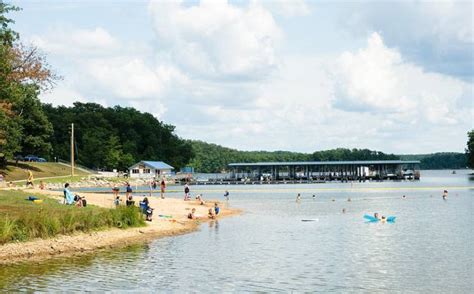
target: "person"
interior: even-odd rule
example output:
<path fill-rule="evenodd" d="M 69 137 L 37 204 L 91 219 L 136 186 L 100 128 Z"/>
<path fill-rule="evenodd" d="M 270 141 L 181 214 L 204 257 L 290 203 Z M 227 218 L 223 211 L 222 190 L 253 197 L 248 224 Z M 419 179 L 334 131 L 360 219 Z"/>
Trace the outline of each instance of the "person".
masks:
<path fill-rule="evenodd" d="M 446 190 L 444 190 L 442 198 L 445 200 L 447 199 L 448 195 L 448 191 Z"/>
<path fill-rule="evenodd" d="M 8 187 L 13 188 L 11 187 L 15 187 L 15 185 L 11 180 L 8 184 Z"/>
<path fill-rule="evenodd" d="M 114 204 L 116 207 L 119 206 L 121 201 L 120 196 L 116 196 L 115 201 L 114 199 Z"/>
<path fill-rule="evenodd" d="M 46 189 L 45 188 L 45 185 L 43 181 L 40 181 L 39 189 L 40 188 L 42 190 Z"/>
<path fill-rule="evenodd" d="M 208 218 L 213 219 L 217 218 L 216 217 L 216 216 L 212 208 L 210 208 L 208 212 Z"/>
<path fill-rule="evenodd" d="M 34 187 L 34 182 L 33 184 L 34 179 L 32 171 L 29 169 L 27 170 L 28 174 L 28 178 L 26 184 L 26 186 L 27 188 L 30 184 L 33 189 Z"/>
<path fill-rule="evenodd" d="M 374 214 L 374 218 L 379 219 L 380 219 L 379 215 L 376 211 Z"/>
<path fill-rule="evenodd" d="M 387 220 L 385 216 L 382 216 L 380 220 L 381 220 L 381 222 L 385 223 Z"/>
<path fill-rule="evenodd" d="M 152 184 L 153 191 L 154 189 L 155 191 L 157 187 L 157 183 L 155 179 L 153 179 Z"/>
<path fill-rule="evenodd" d="M 163 177 L 160 184 L 160 193 L 161 199 L 162 199 L 166 198 L 163 196 L 165 195 L 166 183 Z"/>
<path fill-rule="evenodd" d="M 346 200 L 349 202 L 351 202 L 351 198 L 350 197 Z"/>
<path fill-rule="evenodd" d="M 299 202 L 301 200 L 301 196 L 300 193 L 298 193 L 296 198 L 296 202 Z"/>
<path fill-rule="evenodd" d="M 228 202 L 229 198 L 229 192 L 226 190 L 224 194 L 224 196 Z"/>
<path fill-rule="evenodd" d="M 114 185 L 114 187 L 112 189 L 114 197 L 118 197 L 119 192 L 120 190 L 118 186 L 116 185 Z"/>
<path fill-rule="evenodd" d="M 195 213 L 196 209 L 194 208 L 193 207 L 190 213 L 189 213 L 187 217 L 189 218 L 187 219 L 196 219 Z"/>
<path fill-rule="evenodd" d="M 200 205 L 205 205 L 205 203 L 202 197 L 202 194 L 198 194 L 196 197 L 196 198 L 200 203 Z"/>
<path fill-rule="evenodd" d="M 402 199 L 406 199 L 406 195 L 404 195 L 403 194 Z"/>
<path fill-rule="evenodd" d="M 69 189 L 69 183 L 65 183 L 64 190 L 63 189 L 64 197 L 64 203 L 70 205 L 74 203 L 74 197 L 75 197 Z"/>
<path fill-rule="evenodd" d="M 190 200 L 190 195 L 189 197 L 190 190 L 188 184 L 185 184 L 184 191 L 185 195 L 184 199 L 185 201 Z"/>
<path fill-rule="evenodd" d="M 75 196 L 74 194 L 74 201 L 76 206 L 78 207 L 82 207 L 86 206 L 83 204 L 86 203 L 84 197 L 80 197 L 82 196 L 76 194 Z"/>
<path fill-rule="evenodd" d="M 152 209 L 149 205 L 149 201 L 147 197 L 143 197 L 145 198 L 140 203 L 140 207 L 142 208 L 142 212 L 144 213 L 146 217 L 146 221 L 152 221 L 153 207 Z"/>
<path fill-rule="evenodd" d="M 130 183 L 127 182 L 126 191 L 126 199 L 128 200 L 130 198 L 133 191 L 131 187 Z"/>
<path fill-rule="evenodd" d="M 127 199 L 126 202 L 126 206 L 133 206 L 135 202 L 134 200 L 133 202 L 133 196 L 130 194 Z"/>
<path fill-rule="evenodd" d="M 314 195 L 313 193 L 312 198 L 315 199 L 316 197 L 315 193 Z"/>
<path fill-rule="evenodd" d="M 346 209 L 344 207 L 342 210 L 342 213 L 346 213 Z"/>
<path fill-rule="evenodd" d="M 219 213 L 220 211 L 219 205 L 218 207 L 218 203 L 215 203 L 214 206 L 214 210 L 216 218 Z"/>

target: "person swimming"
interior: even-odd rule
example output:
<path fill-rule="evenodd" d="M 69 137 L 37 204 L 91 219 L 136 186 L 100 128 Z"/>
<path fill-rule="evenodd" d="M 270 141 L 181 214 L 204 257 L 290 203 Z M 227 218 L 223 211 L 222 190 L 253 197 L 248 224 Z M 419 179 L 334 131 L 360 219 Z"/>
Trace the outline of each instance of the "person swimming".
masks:
<path fill-rule="evenodd" d="M 379 215 L 376 211 L 374 214 L 374 218 L 379 219 L 380 219 Z"/>
<path fill-rule="evenodd" d="M 296 202 L 299 202 L 301 200 L 301 196 L 300 193 L 298 193 L 296 198 Z"/>
<path fill-rule="evenodd" d="M 448 191 L 446 190 L 444 190 L 442 197 L 445 201 L 446 200 L 448 196 Z"/>

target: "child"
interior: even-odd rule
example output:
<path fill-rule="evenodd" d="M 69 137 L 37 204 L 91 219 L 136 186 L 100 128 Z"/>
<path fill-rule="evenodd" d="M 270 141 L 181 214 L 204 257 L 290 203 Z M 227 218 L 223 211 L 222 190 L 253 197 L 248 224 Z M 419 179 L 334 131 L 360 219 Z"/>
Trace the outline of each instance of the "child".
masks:
<path fill-rule="evenodd" d="M 215 219 L 215 217 L 216 217 L 212 208 L 210 208 L 208 212 L 208 217 L 211 219 Z"/>
<path fill-rule="evenodd" d="M 189 213 L 187 217 L 189 218 L 187 219 L 196 219 L 195 213 L 196 209 L 194 208 L 193 207 L 190 213 Z"/>
<path fill-rule="evenodd" d="M 215 215 L 217 218 L 218 213 L 219 215 L 220 209 L 218 205 L 218 203 L 215 203 L 214 208 Z"/>
<path fill-rule="evenodd" d="M 120 205 L 120 201 L 121 201 L 119 196 L 116 196 L 115 201 L 114 199 L 114 204 L 116 207 Z"/>

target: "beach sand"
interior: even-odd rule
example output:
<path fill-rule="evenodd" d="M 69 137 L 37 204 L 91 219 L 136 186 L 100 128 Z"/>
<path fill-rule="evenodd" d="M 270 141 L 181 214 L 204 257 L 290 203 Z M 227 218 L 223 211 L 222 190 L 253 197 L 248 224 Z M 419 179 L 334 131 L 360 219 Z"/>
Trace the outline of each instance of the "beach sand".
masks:
<path fill-rule="evenodd" d="M 186 201 L 180 199 L 170 198 L 162 199 L 155 196 L 148 198 L 150 202 L 150 207 L 154 208 L 153 221 L 147 223 L 146 227 L 125 229 L 110 229 L 88 233 L 80 233 L 72 235 L 63 235 L 48 239 L 38 239 L 25 242 L 8 243 L 0 246 L 0 265 L 30 260 L 35 261 L 59 255 L 64 256 L 82 254 L 108 248 L 124 247 L 133 244 L 150 241 L 159 237 L 172 236 L 187 233 L 198 229 L 201 222 L 209 221 L 207 215 L 209 208 L 214 206 L 214 202 L 219 202 L 220 209 L 219 218 L 240 214 L 239 210 L 227 207 L 226 203 L 211 200 L 206 201 L 206 205 L 200 205 L 196 200 Z M 85 197 L 88 203 L 102 207 L 113 208 L 113 194 L 79 193 Z M 27 189 L 36 195 L 41 194 L 61 201 L 63 197 L 63 192 L 34 189 Z M 188 220 L 187 215 L 192 208 L 196 208 L 196 215 L 203 217 L 196 220 Z M 134 196 L 135 203 L 141 201 L 143 197 Z M 171 215 L 173 218 L 160 218 L 159 215 Z M 123 204 L 125 200 L 125 196 L 121 194 Z"/>

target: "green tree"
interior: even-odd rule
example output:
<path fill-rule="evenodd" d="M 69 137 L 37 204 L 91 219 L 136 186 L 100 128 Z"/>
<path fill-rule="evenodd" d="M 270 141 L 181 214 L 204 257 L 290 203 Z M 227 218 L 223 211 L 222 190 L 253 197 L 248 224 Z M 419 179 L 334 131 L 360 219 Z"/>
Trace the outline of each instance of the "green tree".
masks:
<path fill-rule="evenodd" d="M 10 12 L 19 10 L 18 8 L 5 3 L 1 0 L 0 5 L 0 121 L 2 128 L 0 132 L 0 156 L 9 157 L 18 152 L 32 153 L 40 155 L 47 156 L 51 148 L 49 137 L 52 133 L 51 125 L 44 114 L 41 103 L 38 98 L 40 88 L 46 88 L 54 83 L 57 77 L 53 74 L 44 58 L 36 48 L 22 45 L 19 40 L 19 35 L 9 27 L 15 22 L 5 15 Z"/>
<path fill-rule="evenodd" d="M 468 132 L 468 139 L 466 152 L 467 154 L 467 160 L 468 166 L 472 169 L 474 169 L 474 130 L 472 130 Z"/>

